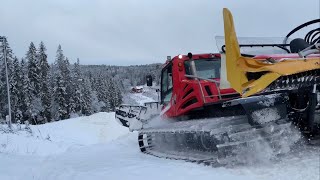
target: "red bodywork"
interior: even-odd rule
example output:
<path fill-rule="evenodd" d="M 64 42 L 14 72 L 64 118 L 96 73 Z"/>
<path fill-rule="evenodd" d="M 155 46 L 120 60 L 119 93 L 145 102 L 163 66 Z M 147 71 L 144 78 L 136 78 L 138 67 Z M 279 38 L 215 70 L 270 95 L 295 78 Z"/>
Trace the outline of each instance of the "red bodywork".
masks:
<path fill-rule="evenodd" d="M 190 60 L 188 56 L 184 55 L 176 56 L 170 61 L 167 61 L 164 65 L 163 69 L 165 69 L 168 65 L 172 64 L 172 95 L 169 102 L 161 102 L 163 105 L 163 109 L 161 114 L 166 117 L 172 118 L 182 116 L 187 114 L 193 110 L 200 109 L 205 106 L 214 104 L 218 104 L 228 100 L 240 97 L 240 96 L 233 88 L 223 89 L 219 89 L 219 83 L 215 83 L 204 80 L 199 81 L 192 78 L 188 78 L 184 75 L 186 75 L 185 66 L 184 62 Z M 257 59 L 262 59 L 271 58 L 276 60 L 280 60 L 283 58 L 297 58 L 300 56 L 297 54 L 271 54 L 267 55 L 260 55 L 253 57 Z M 203 59 L 210 59 L 221 60 L 221 54 L 196 54 L 191 57 L 195 61 Z M 220 78 L 214 78 L 215 81 L 220 82 Z M 317 57 L 320 55 L 311 55 Z M 201 85 L 202 91 L 199 85 Z M 203 99 L 203 95 L 205 96 Z"/>
<path fill-rule="evenodd" d="M 172 79 L 173 87 L 172 94 L 171 98 L 169 102 L 163 102 L 163 110 L 162 114 L 166 117 L 178 117 L 184 115 L 193 110 L 204 107 L 206 105 L 213 104 L 217 104 L 229 99 L 240 96 L 235 90 L 231 88 L 227 89 L 220 89 L 218 84 L 204 80 L 199 81 L 195 79 L 185 77 L 186 73 L 185 66 L 184 62 L 190 60 L 188 56 L 184 55 L 180 55 L 180 59 L 177 55 L 170 61 L 166 62 L 163 69 L 172 63 Z M 220 60 L 221 57 L 220 54 L 194 54 L 191 58 L 195 61 L 202 59 L 211 59 Z M 218 82 L 220 82 L 220 78 L 213 78 Z M 203 89 L 201 91 L 199 83 Z M 202 91 L 205 97 L 203 99 Z"/>

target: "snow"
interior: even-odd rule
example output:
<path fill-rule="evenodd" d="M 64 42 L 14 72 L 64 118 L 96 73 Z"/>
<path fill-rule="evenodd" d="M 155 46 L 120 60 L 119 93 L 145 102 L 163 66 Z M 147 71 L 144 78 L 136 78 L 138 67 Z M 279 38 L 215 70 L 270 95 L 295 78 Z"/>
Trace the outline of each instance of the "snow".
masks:
<path fill-rule="evenodd" d="M 81 117 L 63 121 L 31 127 L 35 131 L 39 130 L 43 136 L 49 133 L 51 141 L 45 140 L 35 136 L 29 137 L 22 135 L 4 135 L 11 139 L 10 143 L 19 146 L 19 151 L 13 151 L 5 153 L 0 153 L 0 179 L 4 180 L 19 179 L 29 180 L 36 179 L 59 180 L 70 179 L 114 179 L 129 180 L 150 178 L 155 180 L 172 179 L 178 180 L 187 179 L 218 179 L 222 180 L 241 179 L 245 180 L 264 179 L 315 179 L 319 178 L 319 158 L 318 149 L 309 149 L 290 155 L 290 157 L 275 163 L 271 162 L 263 164 L 234 167 L 222 167 L 216 168 L 179 161 L 162 159 L 140 153 L 137 143 L 137 132 L 129 133 L 127 129 L 119 125 L 114 118 L 114 113 L 100 113 L 86 117 Z M 36 150 L 31 153 L 27 153 L 27 151 L 22 151 L 23 147 L 28 145 Z M 19 144 L 25 141 L 27 141 L 23 144 Z"/>
<path fill-rule="evenodd" d="M 52 154 L 56 154 L 64 152 L 71 148 L 92 145 L 92 144 L 105 143 L 111 141 L 128 132 L 126 128 L 120 128 L 116 129 L 112 128 L 118 123 L 114 119 L 114 113 L 100 113 L 85 117 L 81 117 L 35 126 L 31 126 L 34 135 L 23 131 L 19 131 L 15 134 L 4 134 L 0 136 L 0 152 L 8 154 L 17 154 L 21 155 L 36 154 L 42 156 L 46 156 Z M 49 138 L 51 140 L 45 140 Z"/>
<path fill-rule="evenodd" d="M 277 120 L 281 118 L 281 116 L 280 116 L 277 108 L 265 108 L 263 109 L 254 111 L 252 114 L 252 119 L 253 117 L 254 121 L 260 124 L 264 124 L 272 121 Z"/>
<path fill-rule="evenodd" d="M 124 99 L 124 104 L 137 105 L 144 105 L 144 103 L 149 102 L 153 102 L 157 101 L 158 97 L 158 95 L 156 91 L 156 89 L 160 89 L 158 88 L 160 87 L 156 86 L 149 87 L 145 85 L 146 86 L 142 86 L 144 90 L 143 91 L 142 93 L 130 93 L 124 96 L 126 97 L 122 98 Z"/>
<path fill-rule="evenodd" d="M 275 161 L 267 161 L 256 164 L 220 167 L 212 167 L 181 161 L 162 159 L 141 153 L 138 147 L 137 136 L 137 132 L 129 132 L 128 129 L 117 123 L 114 117 L 114 113 L 98 113 L 90 116 L 74 118 L 67 120 L 30 127 L 34 131 L 32 136 L 28 133 L 24 131 L 20 131 L 15 134 L 0 134 L 0 180 L 89 180 L 112 179 L 130 180 L 147 179 L 162 180 L 166 179 L 183 180 L 201 180 L 208 179 L 231 180 L 235 179 L 240 180 L 298 180 L 302 179 L 307 180 L 316 180 L 320 178 L 320 164 L 319 147 L 307 146 L 298 146 L 286 156 L 280 157 Z M 256 154 L 250 154 L 252 157 Z"/>
<path fill-rule="evenodd" d="M 135 93 L 137 94 L 132 94 L 132 98 L 138 101 L 139 103 L 139 105 L 145 105 L 143 104 L 147 102 L 151 102 L 155 101 L 155 100 L 149 97 L 145 96 L 144 95 L 140 93 Z"/>

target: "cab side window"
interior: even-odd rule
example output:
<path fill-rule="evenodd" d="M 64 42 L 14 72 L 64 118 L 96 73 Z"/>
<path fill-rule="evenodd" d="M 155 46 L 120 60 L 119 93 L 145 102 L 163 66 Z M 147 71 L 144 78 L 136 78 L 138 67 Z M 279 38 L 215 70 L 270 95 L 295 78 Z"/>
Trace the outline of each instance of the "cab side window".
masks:
<path fill-rule="evenodd" d="M 165 69 L 164 68 L 162 72 L 161 85 L 161 102 L 162 104 L 170 101 L 172 94 L 173 87 L 172 72 L 172 64 L 169 64 Z"/>

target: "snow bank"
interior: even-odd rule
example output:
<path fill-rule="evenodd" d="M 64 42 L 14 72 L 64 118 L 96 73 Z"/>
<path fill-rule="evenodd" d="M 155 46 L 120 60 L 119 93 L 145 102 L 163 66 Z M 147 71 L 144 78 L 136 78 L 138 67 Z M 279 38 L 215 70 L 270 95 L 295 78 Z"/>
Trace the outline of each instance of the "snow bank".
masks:
<path fill-rule="evenodd" d="M 127 128 L 118 125 L 114 118 L 115 114 L 113 113 L 106 113 L 102 112 L 100 113 L 94 114 L 90 116 L 85 116 L 71 119 L 38 126 L 34 126 L 31 128 L 35 129 L 39 128 L 42 134 L 49 134 L 52 140 L 56 142 L 64 142 L 72 144 L 87 145 L 95 144 L 100 143 L 105 143 L 113 140 L 123 135 L 128 133 Z"/>
<path fill-rule="evenodd" d="M 80 117 L 41 125 L 31 126 L 32 134 L 25 131 L 18 131 L 14 134 L 2 134 L 0 137 L 0 152 L 10 154 L 18 154 L 23 155 L 30 154 L 44 156 L 61 153 L 70 149 L 101 143 L 106 143 L 116 139 L 119 137 L 128 133 L 128 129 L 118 125 L 114 118 L 114 113 L 98 113 L 93 115 Z"/>

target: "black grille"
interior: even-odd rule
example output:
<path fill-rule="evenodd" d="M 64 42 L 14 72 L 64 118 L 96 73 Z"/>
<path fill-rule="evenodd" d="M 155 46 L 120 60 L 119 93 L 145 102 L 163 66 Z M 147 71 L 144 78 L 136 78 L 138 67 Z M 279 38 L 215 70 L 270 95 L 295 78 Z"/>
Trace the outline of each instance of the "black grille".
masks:
<path fill-rule="evenodd" d="M 183 99 L 193 92 L 193 89 L 190 89 L 190 90 L 186 92 L 186 94 L 181 98 Z"/>
<path fill-rule="evenodd" d="M 194 98 L 190 100 L 185 103 L 182 107 L 182 109 L 184 109 L 189 106 L 193 104 L 198 102 L 196 98 Z"/>
<path fill-rule="evenodd" d="M 208 95 L 211 96 L 212 94 L 212 93 L 209 86 L 205 86 L 205 89 Z M 213 98 L 212 96 L 211 98 Z"/>
<path fill-rule="evenodd" d="M 320 82 L 320 70 L 311 70 L 313 71 L 304 72 L 291 75 L 287 76 L 283 76 L 278 79 L 274 82 L 268 87 L 268 90 L 285 89 L 299 89 L 299 88 L 312 86 L 315 84 L 319 84 Z"/>

